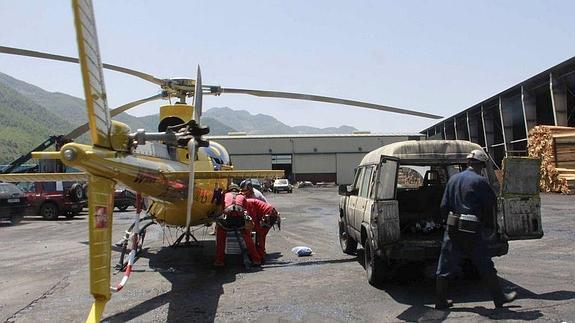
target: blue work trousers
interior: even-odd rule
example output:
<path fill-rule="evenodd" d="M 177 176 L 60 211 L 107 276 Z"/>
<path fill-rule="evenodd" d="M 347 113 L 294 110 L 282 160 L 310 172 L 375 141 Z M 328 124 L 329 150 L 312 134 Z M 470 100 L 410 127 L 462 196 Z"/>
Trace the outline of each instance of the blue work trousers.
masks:
<path fill-rule="evenodd" d="M 496 270 L 487 250 L 487 242 L 483 237 L 481 232 L 474 233 L 470 233 L 458 231 L 455 227 L 448 227 L 445 231 L 441 249 L 441 252 L 436 273 L 437 277 L 448 278 L 452 277 L 459 269 L 460 264 L 463 257 L 469 258 L 477 269 L 482 278 L 496 273 Z"/>

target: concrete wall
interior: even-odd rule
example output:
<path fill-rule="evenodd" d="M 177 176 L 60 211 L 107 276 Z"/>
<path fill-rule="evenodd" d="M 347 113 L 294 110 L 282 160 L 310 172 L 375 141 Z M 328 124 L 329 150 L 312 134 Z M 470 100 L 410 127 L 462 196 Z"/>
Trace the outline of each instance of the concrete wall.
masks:
<path fill-rule="evenodd" d="M 232 161 L 234 168 L 239 170 L 242 169 L 256 169 L 267 170 L 272 169 L 271 155 L 236 155 L 238 156 L 233 156 Z"/>
<path fill-rule="evenodd" d="M 336 154 L 296 154 L 294 160 L 292 161 L 292 165 L 294 172 L 298 174 L 321 173 L 336 173 Z"/>
<path fill-rule="evenodd" d="M 421 139 L 424 135 L 395 135 L 356 134 L 352 135 L 288 135 L 282 136 L 278 135 L 264 136 L 210 136 L 206 138 L 220 143 L 228 150 L 232 162 L 237 169 L 272 169 L 272 155 L 292 155 L 292 170 L 296 180 L 329 181 L 335 181 L 342 184 L 350 184 L 353 178 L 353 170 L 361 160 L 366 153 L 387 144 L 399 141 Z"/>
<path fill-rule="evenodd" d="M 352 184 L 353 180 L 355 166 L 356 168 L 365 155 L 365 153 L 356 153 L 354 154 L 336 154 L 337 174 L 337 183 L 342 184 Z"/>

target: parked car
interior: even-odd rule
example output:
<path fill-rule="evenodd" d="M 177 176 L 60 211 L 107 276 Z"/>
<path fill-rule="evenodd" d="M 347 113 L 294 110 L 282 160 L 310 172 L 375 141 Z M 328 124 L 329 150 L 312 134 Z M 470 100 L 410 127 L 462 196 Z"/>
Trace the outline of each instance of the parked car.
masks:
<path fill-rule="evenodd" d="M 291 185 L 287 179 L 276 179 L 273 184 L 272 192 L 277 193 L 283 191 L 290 193 L 292 193 L 293 189 L 292 185 Z"/>
<path fill-rule="evenodd" d="M 296 186 L 297 186 L 297 188 L 313 187 L 314 186 L 312 182 L 310 181 L 301 181 L 299 182 L 298 182 Z"/>
<path fill-rule="evenodd" d="M 253 178 L 249 180 L 251 181 L 253 188 L 254 188 L 260 191 L 262 191 L 262 184 L 260 180 L 256 178 Z"/>
<path fill-rule="evenodd" d="M 31 207 L 25 214 L 42 216 L 45 220 L 56 220 L 61 214 L 70 219 L 79 214 L 82 209 L 87 206 L 87 200 L 81 183 L 75 182 L 66 182 L 59 181 L 55 182 L 21 182 L 17 186 L 25 192 Z"/>
<path fill-rule="evenodd" d="M 26 194 L 15 185 L 11 183 L 0 183 L 0 220 L 9 220 L 12 224 L 16 224 L 20 222 L 23 217 L 25 210 L 29 205 Z"/>
<path fill-rule="evenodd" d="M 116 187 L 114 195 L 114 207 L 118 208 L 122 212 L 126 211 L 128 207 L 133 206 L 135 207 L 136 201 L 136 194 L 132 191 L 126 188 L 122 187 Z"/>
<path fill-rule="evenodd" d="M 354 181 L 350 186 L 340 186 L 339 223 L 339 239 L 343 253 L 354 254 L 359 242 L 364 248 L 366 273 L 369 283 L 376 285 L 394 276 L 394 272 L 401 266 L 413 261 L 421 263 L 437 261 L 440 251 L 443 233 L 440 205 L 445 186 L 450 177 L 466 168 L 466 156 L 472 150 L 481 149 L 480 145 L 465 141 L 431 140 L 399 142 L 384 146 L 367 154 L 356 169 Z M 488 242 L 488 251 L 491 256 L 502 256 L 508 253 L 508 240 L 537 239 L 543 237 L 538 183 L 539 179 L 539 159 L 510 157 L 504 160 L 502 185 L 498 183 L 492 165 L 487 165 L 484 175 L 498 194 L 498 202 L 489 218 L 485 232 Z M 473 273 L 477 270 L 467 261 L 463 265 L 463 271 Z"/>

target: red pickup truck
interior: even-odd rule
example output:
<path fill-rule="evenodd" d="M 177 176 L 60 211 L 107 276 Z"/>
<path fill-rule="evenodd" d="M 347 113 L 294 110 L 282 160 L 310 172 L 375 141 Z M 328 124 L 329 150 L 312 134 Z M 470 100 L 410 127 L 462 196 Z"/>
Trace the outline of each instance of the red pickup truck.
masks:
<path fill-rule="evenodd" d="M 68 218 L 72 218 L 77 215 L 87 204 L 86 196 L 81 183 L 57 181 L 59 182 L 23 182 L 18 184 L 18 187 L 26 193 L 30 207 L 25 214 L 30 215 L 38 215 L 47 220 L 56 220 L 61 214 Z"/>

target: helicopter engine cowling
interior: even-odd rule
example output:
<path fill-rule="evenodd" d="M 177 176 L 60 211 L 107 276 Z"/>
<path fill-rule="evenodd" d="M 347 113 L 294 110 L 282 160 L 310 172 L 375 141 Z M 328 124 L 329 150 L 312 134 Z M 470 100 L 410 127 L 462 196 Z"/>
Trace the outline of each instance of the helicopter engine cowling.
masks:
<path fill-rule="evenodd" d="M 130 136 L 131 128 L 127 125 L 123 123 L 118 121 L 112 120 L 112 124 L 110 134 L 110 138 L 112 149 L 116 151 L 127 152 L 131 151 L 131 141 Z"/>

